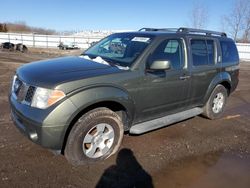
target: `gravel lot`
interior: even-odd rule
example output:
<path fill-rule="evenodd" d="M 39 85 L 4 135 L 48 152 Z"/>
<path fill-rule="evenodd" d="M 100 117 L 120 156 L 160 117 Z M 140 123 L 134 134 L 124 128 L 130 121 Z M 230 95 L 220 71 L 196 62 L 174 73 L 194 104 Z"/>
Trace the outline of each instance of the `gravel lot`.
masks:
<path fill-rule="evenodd" d="M 68 52 L 30 50 L 27 54 L 4 51 L 0 51 L 0 187 L 97 187 L 191 187 L 204 188 L 209 187 L 246 188 L 250 188 L 250 83 L 250 63 L 241 62 L 240 81 L 238 88 L 229 98 L 224 117 L 218 120 L 209 120 L 198 116 L 150 133 L 138 136 L 133 136 L 125 135 L 120 152 L 103 162 L 89 166 L 83 166 L 75 167 L 70 165 L 62 155 L 55 155 L 50 151 L 34 144 L 24 137 L 19 132 L 14 126 L 9 117 L 8 92 L 11 78 L 16 68 L 27 62 L 64 55 L 79 54 L 79 51 Z"/>

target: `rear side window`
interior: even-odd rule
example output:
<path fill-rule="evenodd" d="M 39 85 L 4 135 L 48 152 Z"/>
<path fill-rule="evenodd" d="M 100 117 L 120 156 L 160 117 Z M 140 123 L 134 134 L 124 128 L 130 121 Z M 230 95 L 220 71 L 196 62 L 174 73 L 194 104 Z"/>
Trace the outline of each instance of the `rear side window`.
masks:
<path fill-rule="evenodd" d="M 208 59 L 208 64 L 214 64 L 215 60 L 215 52 L 214 41 L 210 40 L 207 40 L 207 45 Z"/>
<path fill-rule="evenodd" d="M 222 41 L 220 42 L 222 54 L 222 63 L 230 63 L 234 62 L 239 61 L 238 52 L 236 46 L 233 41 Z"/>
<path fill-rule="evenodd" d="M 214 41 L 212 40 L 193 39 L 192 39 L 191 41 L 191 45 L 193 64 L 194 66 L 211 65 L 213 65 L 215 61 L 215 52 Z"/>

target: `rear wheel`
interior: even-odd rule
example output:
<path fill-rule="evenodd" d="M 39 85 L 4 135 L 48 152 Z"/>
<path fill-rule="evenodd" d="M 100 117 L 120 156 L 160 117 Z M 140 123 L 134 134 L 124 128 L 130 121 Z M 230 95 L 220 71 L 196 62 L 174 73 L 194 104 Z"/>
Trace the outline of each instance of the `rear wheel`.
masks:
<path fill-rule="evenodd" d="M 225 106 L 228 95 L 227 90 L 225 87 L 219 84 L 219 85 L 216 86 L 210 96 L 205 106 L 204 105 L 204 110 L 203 115 L 208 118 L 211 119 L 216 119 L 221 117 L 223 113 Z"/>
<path fill-rule="evenodd" d="M 122 122 L 119 116 L 114 112 L 106 108 L 97 108 L 87 113 L 80 118 L 74 126 L 69 134 L 64 153 L 65 153 L 65 156 L 69 162 L 75 165 L 79 165 L 84 164 L 91 163 L 106 159 L 113 154 L 118 150 L 122 140 L 124 131 Z"/>

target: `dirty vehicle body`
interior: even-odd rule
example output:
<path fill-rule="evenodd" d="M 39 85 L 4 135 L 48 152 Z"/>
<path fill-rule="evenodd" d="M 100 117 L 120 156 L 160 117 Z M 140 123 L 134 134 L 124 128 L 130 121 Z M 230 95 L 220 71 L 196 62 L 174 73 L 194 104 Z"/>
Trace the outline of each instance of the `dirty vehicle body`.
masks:
<path fill-rule="evenodd" d="M 215 119 L 221 117 L 227 98 L 237 87 L 239 70 L 239 58 L 235 43 L 223 33 L 185 28 L 174 30 L 145 28 L 137 32 L 133 32 L 113 34 L 102 40 L 87 50 L 80 57 L 68 57 L 36 62 L 24 65 L 17 70 L 13 80 L 12 89 L 9 97 L 12 117 L 15 124 L 30 140 L 47 148 L 61 151 L 72 164 L 85 164 L 105 159 L 117 151 L 121 143 L 124 132 L 132 134 L 141 134 L 201 114 L 210 119 Z"/>

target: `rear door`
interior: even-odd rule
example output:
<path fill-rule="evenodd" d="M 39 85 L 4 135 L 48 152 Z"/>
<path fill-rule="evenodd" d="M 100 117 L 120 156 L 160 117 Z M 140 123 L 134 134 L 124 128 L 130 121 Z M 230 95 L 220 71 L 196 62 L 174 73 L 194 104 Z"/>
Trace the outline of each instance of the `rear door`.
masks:
<path fill-rule="evenodd" d="M 189 44 L 190 48 L 189 51 L 189 55 L 191 74 L 191 93 L 190 100 L 188 106 L 193 106 L 202 105 L 204 97 L 210 84 L 212 80 L 218 72 L 220 72 L 221 67 L 220 63 L 217 63 L 218 50 L 217 45 L 217 40 L 212 38 L 195 38 L 195 37 L 189 39 Z"/>

